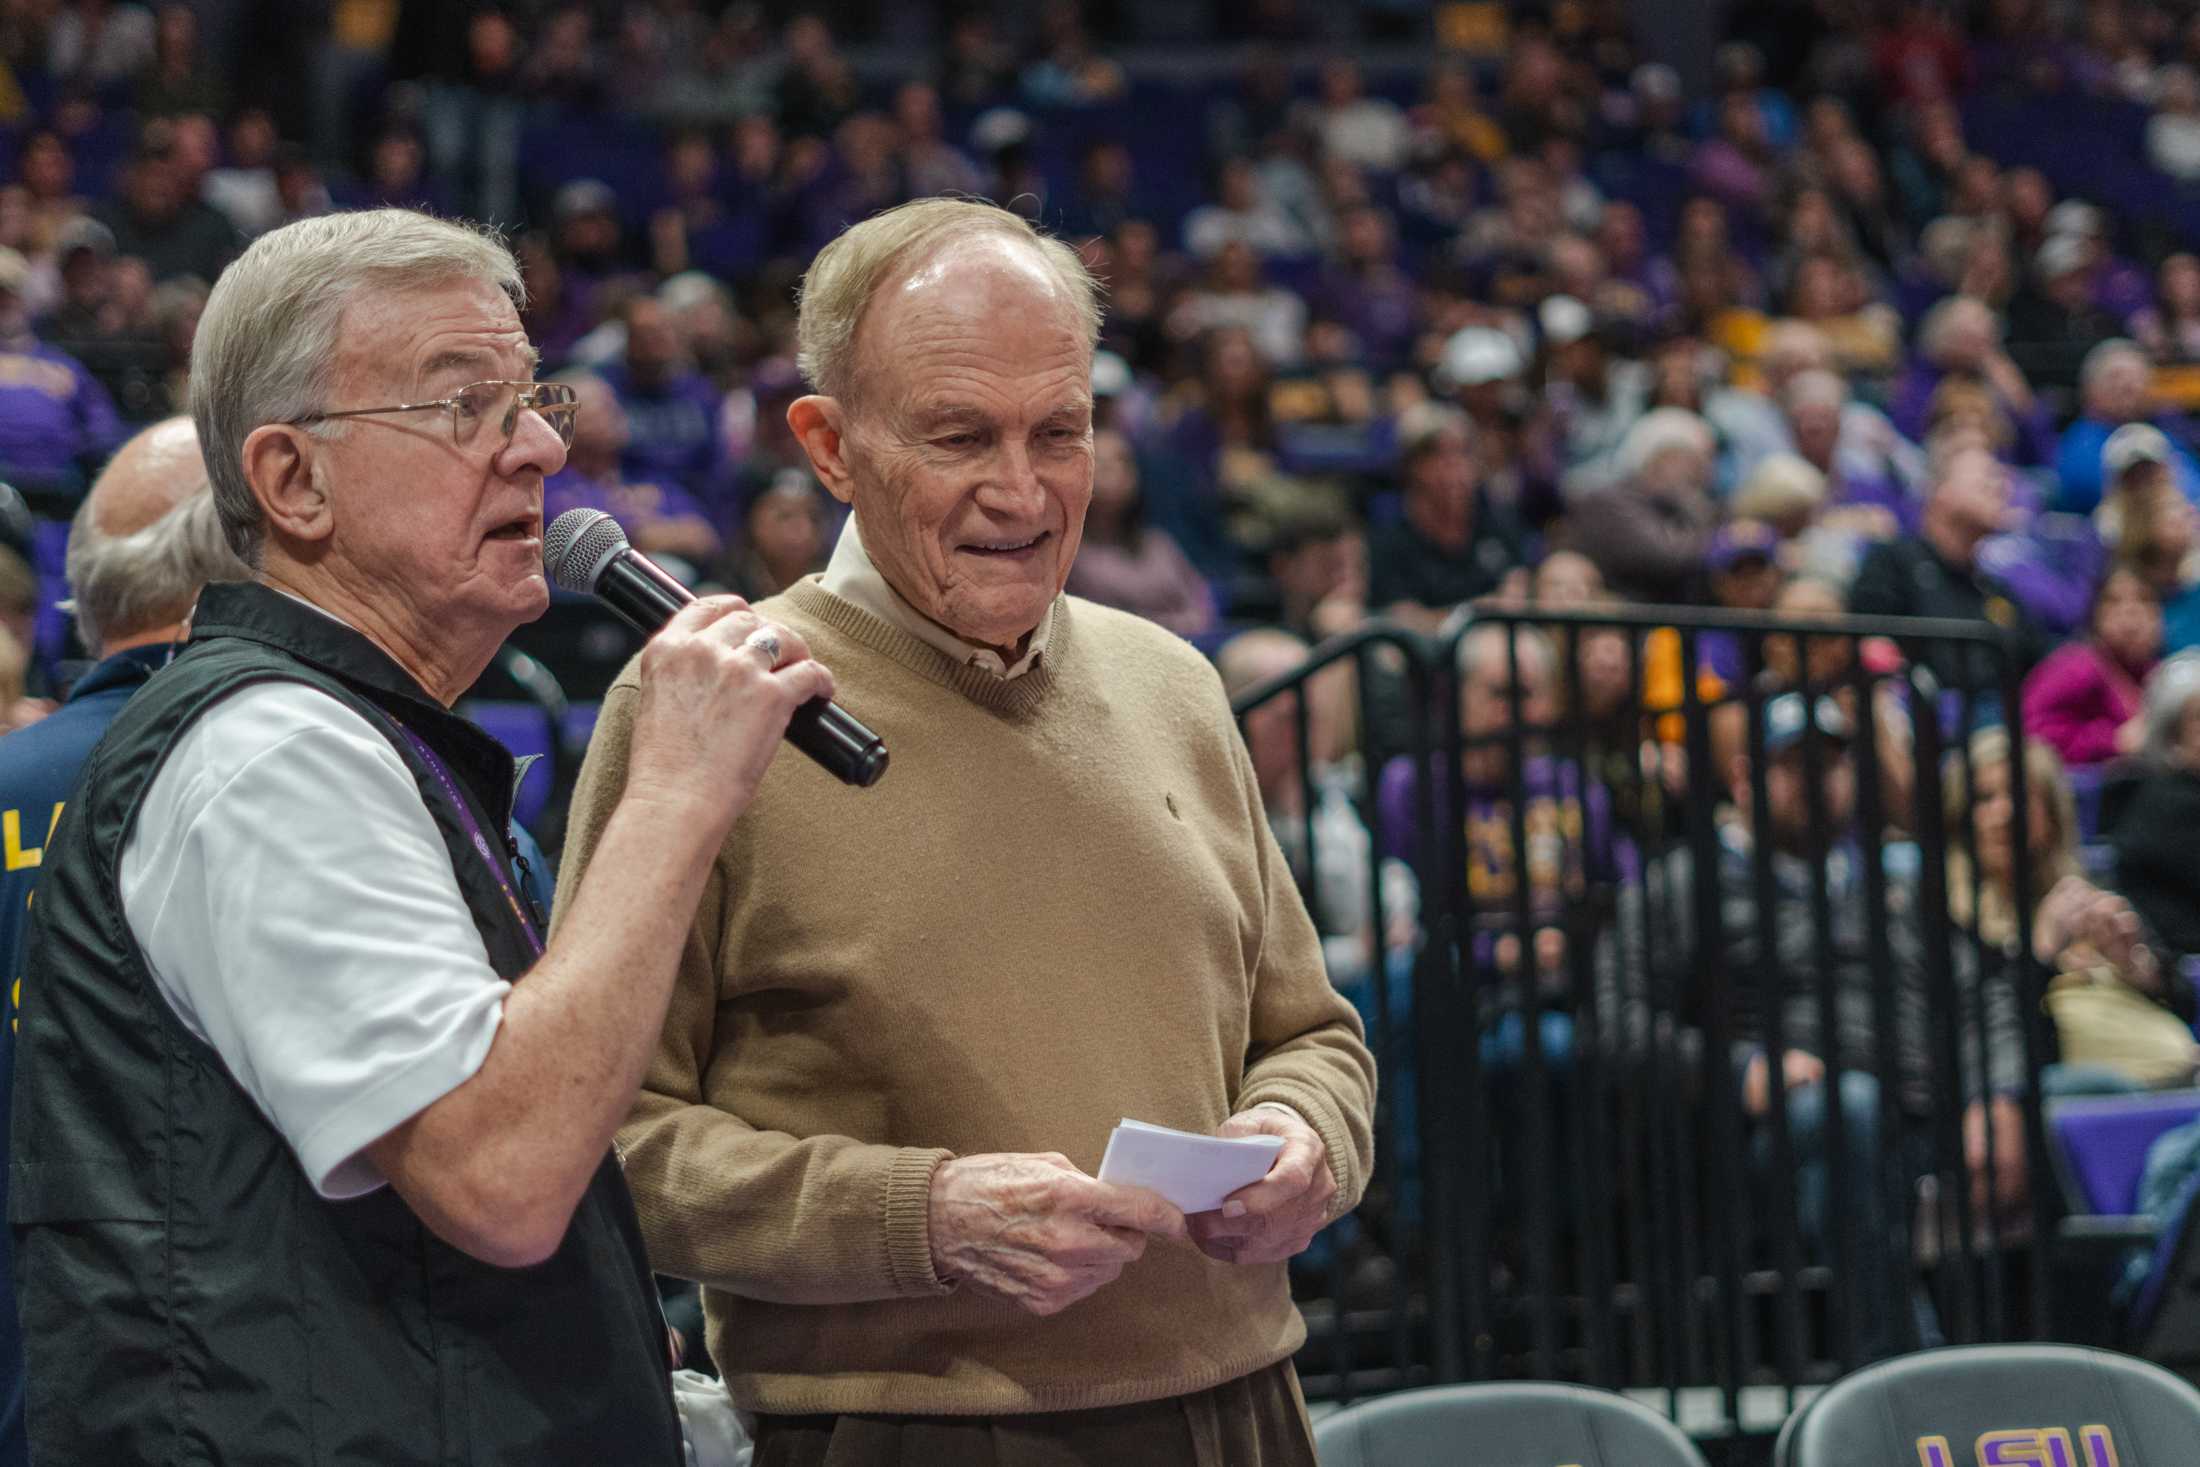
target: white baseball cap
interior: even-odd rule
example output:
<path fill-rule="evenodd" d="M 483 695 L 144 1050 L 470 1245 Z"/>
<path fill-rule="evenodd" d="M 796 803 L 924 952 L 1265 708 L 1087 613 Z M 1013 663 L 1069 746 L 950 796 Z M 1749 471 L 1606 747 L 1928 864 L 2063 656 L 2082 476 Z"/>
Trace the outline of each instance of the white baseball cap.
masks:
<path fill-rule="evenodd" d="M 2162 431 L 2146 423 L 2129 423 L 2115 430 L 2105 441 L 2102 451 L 2102 464 L 2105 475 L 2112 480 L 2119 478 L 2132 467 L 2141 463 L 2167 464 L 2173 462 L 2173 446 Z"/>
<path fill-rule="evenodd" d="M 1567 345 L 1587 337 L 1593 328 L 1594 320 L 1589 308 L 1571 295 L 1554 295 L 1545 299 L 1538 308 L 1538 322 L 1546 342 L 1554 346 Z"/>
<path fill-rule="evenodd" d="M 1517 376 L 1525 365 L 1521 352 L 1510 336 L 1495 328 L 1470 326 L 1457 331 L 1446 342 L 1435 371 L 1438 384 L 1446 390 L 1504 380 Z"/>

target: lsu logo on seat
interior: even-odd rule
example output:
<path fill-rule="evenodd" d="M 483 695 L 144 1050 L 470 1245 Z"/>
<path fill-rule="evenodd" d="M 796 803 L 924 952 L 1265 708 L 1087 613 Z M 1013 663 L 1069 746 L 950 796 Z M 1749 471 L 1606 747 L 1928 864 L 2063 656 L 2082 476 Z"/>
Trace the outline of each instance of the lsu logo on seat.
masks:
<path fill-rule="evenodd" d="M 2061 1427 L 1999 1430 L 1986 1433 L 1976 1441 L 1976 1467 L 2120 1467 L 2110 1430 L 2104 1426 L 2081 1426 L 2075 1444 L 2069 1431 Z M 1934 1436 L 1918 1439 L 1919 1467 L 1960 1467 L 1945 1436 Z"/>

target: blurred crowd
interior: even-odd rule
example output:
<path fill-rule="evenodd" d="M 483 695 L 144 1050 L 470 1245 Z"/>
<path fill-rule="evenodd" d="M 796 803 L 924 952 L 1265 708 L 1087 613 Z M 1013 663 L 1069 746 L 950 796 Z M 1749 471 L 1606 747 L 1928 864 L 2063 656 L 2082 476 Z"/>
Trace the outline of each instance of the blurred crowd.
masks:
<path fill-rule="evenodd" d="M 836 523 L 783 419 L 795 394 L 792 287 L 813 251 L 847 222 L 912 197 L 957 191 L 997 198 L 1075 243 L 1106 287 L 1094 496 L 1072 590 L 1145 614 L 1222 656 L 1241 687 L 1375 617 L 1431 632 L 1478 597 L 1579 609 L 1638 603 L 1950 617 L 2004 628 L 2032 673 L 2018 711 L 1988 675 L 1949 652 L 1932 671 L 2077 770 L 2200 766 L 2200 734 L 2147 704 L 2163 658 L 2200 646 L 2200 264 L 2179 224 L 2200 170 L 2200 12 L 2176 0 L 1766 1 L 1711 15 L 1709 57 L 1677 56 L 1620 0 L 1430 6 L 1048 4 L 845 15 L 693 0 L 629 4 L 12 0 L 0 5 L 0 474 L 18 490 L 0 583 L 33 693 L 52 688 L 64 627 L 42 622 L 56 522 L 125 432 L 183 406 L 193 328 L 212 279 L 253 234 L 328 208 L 397 203 L 497 222 L 524 261 L 531 336 L 583 403 L 570 461 L 546 488 L 549 511 L 596 506 L 691 579 L 764 596 L 823 565 Z M 1582 637 L 1544 693 L 1679 702 L 1680 644 Z M 2122 854 L 2110 854 L 2171 984 L 2200 935 Z M 2125 854 L 2164 803 L 2088 797 L 2069 838 Z M 1709 696 L 1767 673 L 1734 637 L 1705 636 L 1693 674 Z M 1914 772 L 1890 739 L 1878 773 L 1898 811 Z M 2151 869 L 2189 894 L 2200 868 L 2179 849 Z M 1648 757 L 1669 794 L 1688 778 L 1669 740 Z M 1156 64 L 1135 45 L 1165 20 L 1177 63 Z M 2008 117 L 2076 119 L 2048 142 Z"/>

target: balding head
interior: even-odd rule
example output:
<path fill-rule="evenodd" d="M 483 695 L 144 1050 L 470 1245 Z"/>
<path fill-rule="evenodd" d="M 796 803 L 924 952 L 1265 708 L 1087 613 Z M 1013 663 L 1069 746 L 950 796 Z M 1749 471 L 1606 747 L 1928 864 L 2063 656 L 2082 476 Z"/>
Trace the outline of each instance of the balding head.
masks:
<path fill-rule="evenodd" d="M 1059 241 L 1040 234 L 1022 217 L 986 202 L 937 198 L 920 200 L 889 210 L 850 228 L 819 252 L 801 285 L 798 317 L 799 363 L 805 377 L 819 394 L 844 398 L 853 396 L 859 372 L 856 333 L 879 294 L 891 285 L 919 285 L 953 247 L 997 242 L 1008 247 L 1003 254 L 1038 270 L 1047 294 L 1059 291 L 1090 351 L 1098 338 L 1100 311 L 1096 286 L 1076 253 Z"/>
<path fill-rule="evenodd" d="M 208 475 L 192 420 L 177 416 L 142 431 L 115 454 L 82 503 L 72 525 L 66 556 L 66 571 L 80 636 L 98 657 L 150 642 L 175 640 L 202 586 L 210 580 L 248 580 L 251 571 L 227 548 L 211 495 Z"/>
<path fill-rule="evenodd" d="M 155 424 L 130 439 L 112 458 L 94 484 L 81 508 L 78 524 L 88 524 L 102 535 L 118 538 L 134 534 L 162 518 L 189 497 L 205 490 L 210 482 L 192 420 L 179 416 Z"/>
<path fill-rule="evenodd" d="M 1234 696 L 1257 684 L 1291 671 L 1307 660 L 1311 650 L 1306 642 L 1289 632 L 1273 628 L 1256 628 L 1232 636 L 1216 653 L 1216 665 L 1227 694 Z"/>

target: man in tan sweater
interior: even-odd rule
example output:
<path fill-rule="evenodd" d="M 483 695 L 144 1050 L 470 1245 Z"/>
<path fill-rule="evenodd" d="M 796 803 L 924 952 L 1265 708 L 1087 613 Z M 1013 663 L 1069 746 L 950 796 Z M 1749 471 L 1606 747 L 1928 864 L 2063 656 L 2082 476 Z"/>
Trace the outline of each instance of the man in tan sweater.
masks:
<path fill-rule="evenodd" d="M 1089 368 L 1098 318 L 1093 286 L 1073 253 L 992 206 L 934 199 L 859 224 L 819 255 L 805 282 L 799 332 L 810 395 L 788 414 L 823 482 L 855 510 L 828 570 L 760 608 L 834 669 L 845 704 L 892 743 L 892 773 L 873 790 L 849 790 L 803 760 L 779 758 L 722 850 L 683 954 L 678 992 L 621 1147 L 656 1267 L 704 1284 L 711 1348 L 737 1404 L 759 1414 L 757 1467 L 854 1463 L 1313 1464 L 1291 1356 L 1304 1337 L 1283 1264 L 1359 1196 L 1370 1166 L 1374 1070 L 1351 1009 L 1327 984 L 1317 937 L 1269 832 L 1250 765 L 1215 674 L 1191 647 L 1150 624 L 1059 594 L 1077 547 L 1093 473 Z M 1215 1211 L 1185 1218 L 1157 1196 L 1093 1179 L 1110 1130 L 1124 1116 L 1194 1131 L 1284 1138 L 1271 1173 Z M 624 780 L 635 695 L 629 674 L 609 694 L 576 798 L 566 880 L 580 880 Z"/>

